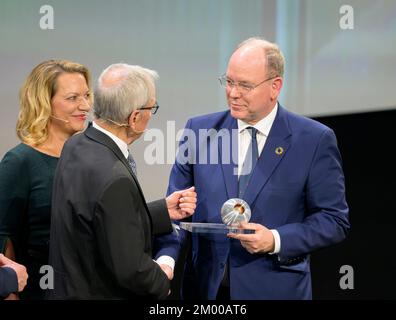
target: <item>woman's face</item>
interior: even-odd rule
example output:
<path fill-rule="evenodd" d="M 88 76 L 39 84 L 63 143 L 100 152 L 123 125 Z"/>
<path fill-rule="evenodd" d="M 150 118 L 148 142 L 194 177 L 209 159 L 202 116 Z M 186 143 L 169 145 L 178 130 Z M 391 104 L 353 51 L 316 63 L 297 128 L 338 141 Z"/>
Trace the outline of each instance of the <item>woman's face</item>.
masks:
<path fill-rule="evenodd" d="M 84 76 L 79 73 L 63 73 L 57 77 L 57 89 L 55 94 L 51 100 L 52 111 L 51 122 L 53 127 L 72 135 L 77 132 L 83 130 L 85 125 L 85 121 L 88 113 L 91 107 L 91 94 Z"/>

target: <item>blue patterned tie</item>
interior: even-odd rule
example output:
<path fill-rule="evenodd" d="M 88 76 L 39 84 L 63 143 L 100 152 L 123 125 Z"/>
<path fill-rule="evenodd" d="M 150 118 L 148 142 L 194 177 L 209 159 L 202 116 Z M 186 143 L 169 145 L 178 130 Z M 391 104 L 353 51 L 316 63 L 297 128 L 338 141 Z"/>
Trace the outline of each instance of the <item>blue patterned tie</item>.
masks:
<path fill-rule="evenodd" d="M 258 155 L 257 134 L 258 130 L 253 127 L 247 127 L 246 129 L 250 133 L 251 137 L 251 141 L 249 145 L 239 178 L 239 198 L 243 197 L 256 164 L 258 159 Z"/>
<path fill-rule="evenodd" d="M 137 172 L 136 163 L 131 154 L 128 151 L 128 155 L 127 159 L 128 163 L 132 170 L 132 171 L 137 178 Z"/>

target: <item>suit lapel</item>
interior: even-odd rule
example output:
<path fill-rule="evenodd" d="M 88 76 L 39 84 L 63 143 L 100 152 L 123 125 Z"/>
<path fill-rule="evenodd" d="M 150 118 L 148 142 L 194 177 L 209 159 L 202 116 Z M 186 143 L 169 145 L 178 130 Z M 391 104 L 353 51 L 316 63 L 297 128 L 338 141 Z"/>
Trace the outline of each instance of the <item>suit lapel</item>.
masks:
<path fill-rule="evenodd" d="M 279 105 L 277 114 L 269 134 L 263 150 L 254 169 L 251 179 L 246 190 L 244 199 L 250 206 L 254 202 L 257 196 L 268 181 L 270 177 L 290 147 L 291 132 L 288 124 L 286 111 Z"/>
<path fill-rule="evenodd" d="M 89 138 L 99 143 L 104 145 L 110 149 L 125 166 L 130 173 L 132 177 L 135 181 L 141 193 L 140 186 L 138 182 L 136 177 L 134 175 L 131 168 L 128 163 L 126 159 L 119 148 L 113 140 L 108 136 L 102 132 L 96 129 L 92 126 L 91 122 L 86 130 L 85 130 L 84 134 Z"/>
<path fill-rule="evenodd" d="M 238 174 L 237 176 L 238 165 L 237 161 L 238 157 L 238 131 L 237 123 L 236 119 L 232 118 L 229 112 L 222 128 L 229 130 L 230 143 L 231 147 L 227 150 L 223 150 L 222 145 L 219 140 L 218 148 L 219 146 L 219 160 L 221 164 L 223 175 L 224 180 L 227 192 L 228 199 L 235 198 L 238 196 Z M 223 151 L 231 153 L 229 155 L 223 154 Z M 225 159 L 230 159 L 229 163 L 226 163 Z M 236 162 L 232 161 L 235 159 Z M 234 152 L 236 154 L 233 156 Z"/>
<path fill-rule="evenodd" d="M 141 188 L 136 176 L 133 174 L 132 170 L 123 154 L 120 149 L 112 139 L 108 136 L 102 132 L 94 128 L 91 122 L 88 127 L 84 132 L 84 133 L 89 139 L 93 140 L 98 143 L 102 144 L 109 148 L 116 156 L 125 166 L 129 172 L 137 187 L 142 199 L 143 204 L 146 209 L 148 221 L 147 222 L 152 231 L 153 225 L 152 218 L 145 199 L 144 194 Z M 151 241 L 151 237 L 148 233 L 147 237 L 148 243 Z"/>

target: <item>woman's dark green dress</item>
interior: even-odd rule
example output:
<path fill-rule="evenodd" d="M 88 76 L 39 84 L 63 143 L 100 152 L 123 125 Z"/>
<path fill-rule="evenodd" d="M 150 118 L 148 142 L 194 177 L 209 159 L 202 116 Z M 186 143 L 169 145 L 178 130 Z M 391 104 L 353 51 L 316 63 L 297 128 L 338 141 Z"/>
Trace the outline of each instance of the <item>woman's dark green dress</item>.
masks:
<path fill-rule="evenodd" d="M 58 158 L 42 153 L 25 144 L 20 144 L 7 152 L 0 164 L 0 252 L 4 253 L 6 241 L 10 239 L 14 246 L 17 262 L 26 266 L 29 276 L 28 283 L 21 295 L 21 299 L 43 299 L 46 291 L 41 289 L 39 283 L 41 277 L 45 274 L 40 274 L 40 267 L 48 264 L 51 201 L 53 180 Z"/>

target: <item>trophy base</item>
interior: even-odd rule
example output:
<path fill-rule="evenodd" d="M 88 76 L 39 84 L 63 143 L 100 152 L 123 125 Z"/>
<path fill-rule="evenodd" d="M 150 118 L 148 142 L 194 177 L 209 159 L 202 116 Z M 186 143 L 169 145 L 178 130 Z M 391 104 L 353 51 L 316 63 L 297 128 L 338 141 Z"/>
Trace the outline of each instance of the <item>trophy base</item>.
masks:
<path fill-rule="evenodd" d="M 237 227 L 229 226 L 219 223 L 202 223 L 184 222 L 180 222 L 180 228 L 188 231 L 192 233 L 207 233 L 226 234 L 230 233 L 243 234 L 251 234 L 255 233 L 255 230 L 251 229 L 245 229 Z"/>

